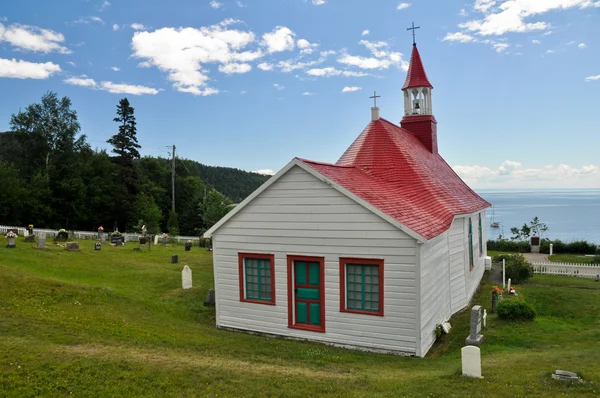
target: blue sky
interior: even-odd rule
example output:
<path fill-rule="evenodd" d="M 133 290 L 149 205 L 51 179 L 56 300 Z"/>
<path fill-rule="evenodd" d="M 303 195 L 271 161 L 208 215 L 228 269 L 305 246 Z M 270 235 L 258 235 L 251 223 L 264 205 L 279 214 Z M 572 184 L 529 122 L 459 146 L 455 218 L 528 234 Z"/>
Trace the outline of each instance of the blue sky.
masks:
<path fill-rule="evenodd" d="M 38 100 L 48 89 L 71 98 L 83 129 L 93 147 L 109 148 L 105 141 L 118 130 L 112 119 L 119 99 L 127 95 L 135 109 L 143 155 L 168 156 L 166 146 L 176 144 L 180 156 L 210 164 L 253 170 L 279 170 L 295 156 L 333 163 L 369 123 L 372 91 L 377 90 L 382 117 L 398 123 L 402 116 L 401 90 L 413 39 L 406 29 L 413 20 L 420 26 L 416 41 L 433 87 L 433 110 L 437 119 L 440 153 L 471 186 L 478 188 L 600 188 L 598 114 L 600 98 L 600 0 L 482 0 L 466 1 L 316 0 L 65 0 L 60 2 L 21 0 L 2 3 L 0 10 L 0 131 L 7 130 L 11 114 Z"/>

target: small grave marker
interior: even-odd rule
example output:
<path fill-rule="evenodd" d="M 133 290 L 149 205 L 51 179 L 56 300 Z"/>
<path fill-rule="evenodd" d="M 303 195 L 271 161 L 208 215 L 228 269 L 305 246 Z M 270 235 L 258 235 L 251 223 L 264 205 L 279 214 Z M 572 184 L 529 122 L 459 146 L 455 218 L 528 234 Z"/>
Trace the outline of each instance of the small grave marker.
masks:
<path fill-rule="evenodd" d="M 487 311 L 485 308 L 483 311 L 483 318 L 482 316 L 483 322 L 483 328 L 486 328 L 487 322 Z"/>
<path fill-rule="evenodd" d="M 483 339 L 483 335 L 480 334 L 482 325 L 482 310 L 481 306 L 477 305 L 472 308 L 471 313 L 470 333 L 466 340 L 466 345 L 480 345 Z"/>
<path fill-rule="evenodd" d="M 158 239 L 159 239 L 158 235 L 155 235 L 154 238 L 154 245 L 158 245 Z"/>
<path fill-rule="evenodd" d="M 70 251 L 78 251 L 79 249 L 79 243 L 77 242 L 66 242 L 65 249 L 65 250 Z"/>
<path fill-rule="evenodd" d="M 481 365 L 481 356 L 480 349 L 477 347 L 469 345 L 464 347 L 461 349 L 462 365 L 462 372 L 463 376 L 475 378 L 482 378 Z"/>
<path fill-rule="evenodd" d="M 209 289 L 208 292 L 206 302 L 205 300 L 204 305 L 208 307 L 210 306 L 214 306 L 215 304 L 215 290 L 213 289 Z"/>
<path fill-rule="evenodd" d="M 96 242 L 95 245 L 95 251 L 100 251 L 102 246 L 102 243 L 98 242 Z"/>
<path fill-rule="evenodd" d="M 172 255 L 171 262 L 171 264 L 177 264 L 178 262 L 178 255 Z"/>
<path fill-rule="evenodd" d="M 182 288 L 185 289 L 190 289 L 193 287 L 192 284 L 192 272 L 188 265 L 185 265 L 182 271 Z"/>
<path fill-rule="evenodd" d="M 191 241 L 187 241 L 185 244 L 185 251 L 187 252 L 191 251 L 192 243 Z"/>
<path fill-rule="evenodd" d="M 509 278 L 508 281 L 507 288 L 507 292 L 510 292 L 511 286 L 511 278 Z"/>
<path fill-rule="evenodd" d="M 37 247 L 40 248 L 45 248 L 46 236 L 44 235 L 39 235 L 38 238 L 37 243 Z"/>
<path fill-rule="evenodd" d="M 552 378 L 560 380 L 570 380 L 581 381 L 580 377 L 575 373 L 567 371 L 561 370 L 557 370 L 552 374 Z"/>

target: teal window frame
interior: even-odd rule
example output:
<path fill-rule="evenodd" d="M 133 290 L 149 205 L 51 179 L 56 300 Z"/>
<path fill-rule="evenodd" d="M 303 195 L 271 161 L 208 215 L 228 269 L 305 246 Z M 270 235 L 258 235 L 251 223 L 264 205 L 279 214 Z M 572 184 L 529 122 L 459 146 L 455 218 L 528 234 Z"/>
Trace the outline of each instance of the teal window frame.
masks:
<path fill-rule="evenodd" d="M 383 260 L 377 259 L 360 259 L 340 258 L 340 311 L 354 313 L 383 316 L 384 312 L 384 279 Z"/>
<path fill-rule="evenodd" d="M 238 257 L 239 259 L 240 301 L 254 303 L 275 305 L 275 284 L 274 255 L 266 254 L 244 253 L 239 253 Z"/>
<path fill-rule="evenodd" d="M 484 251 L 483 244 L 482 222 L 482 214 L 480 213 L 478 214 L 478 218 L 479 226 L 478 224 L 479 242 L 479 255 L 480 257 L 483 256 Z"/>
<path fill-rule="evenodd" d="M 473 238 L 472 219 L 470 218 L 468 219 L 469 223 L 468 239 L 469 251 L 469 261 L 470 269 L 471 271 L 474 267 Z"/>

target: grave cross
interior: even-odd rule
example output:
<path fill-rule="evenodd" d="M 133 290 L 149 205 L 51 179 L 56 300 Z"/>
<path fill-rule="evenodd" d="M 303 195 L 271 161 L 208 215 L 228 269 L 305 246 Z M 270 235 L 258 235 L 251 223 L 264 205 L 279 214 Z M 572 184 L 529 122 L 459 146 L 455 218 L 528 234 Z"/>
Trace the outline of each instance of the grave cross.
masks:
<path fill-rule="evenodd" d="M 374 99 L 374 107 L 377 108 L 377 98 L 381 98 L 381 96 L 377 96 L 376 91 L 374 91 L 374 95 L 368 98 Z"/>
<path fill-rule="evenodd" d="M 416 45 L 416 37 L 415 30 L 421 28 L 418 26 L 415 27 L 415 25 L 413 21 L 412 23 L 412 27 L 406 29 L 408 30 L 412 30 L 413 40 L 413 45 Z"/>

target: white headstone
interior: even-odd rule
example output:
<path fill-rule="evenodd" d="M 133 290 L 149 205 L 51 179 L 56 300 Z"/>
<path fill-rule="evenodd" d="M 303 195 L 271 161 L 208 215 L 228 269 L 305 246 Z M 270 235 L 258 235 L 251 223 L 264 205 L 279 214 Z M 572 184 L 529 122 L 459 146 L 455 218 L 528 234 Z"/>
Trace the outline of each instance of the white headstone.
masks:
<path fill-rule="evenodd" d="M 192 287 L 192 272 L 188 265 L 185 265 L 182 271 L 182 287 L 184 290 L 187 289 L 191 289 Z"/>
<path fill-rule="evenodd" d="M 507 288 L 506 287 L 506 283 L 505 270 L 505 259 L 503 259 L 502 262 L 502 271 L 503 289 Z"/>
<path fill-rule="evenodd" d="M 509 278 L 508 281 L 507 288 L 507 292 L 510 293 L 511 285 L 511 278 Z"/>
<path fill-rule="evenodd" d="M 483 311 L 483 327 L 486 328 L 487 316 L 487 311 L 485 308 Z"/>
<path fill-rule="evenodd" d="M 158 245 L 158 235 L 155 235 L 154 238 L 154 245 Z"/>
<path fill-rule="evenodd" d="M 481 371 L 481 359 L 480 348 L 473 346 L 466 346 L 461 349 L 462 363 L 462 372 L 463 376 L 471 377 L 476 378 L 482 378 Z"/>

